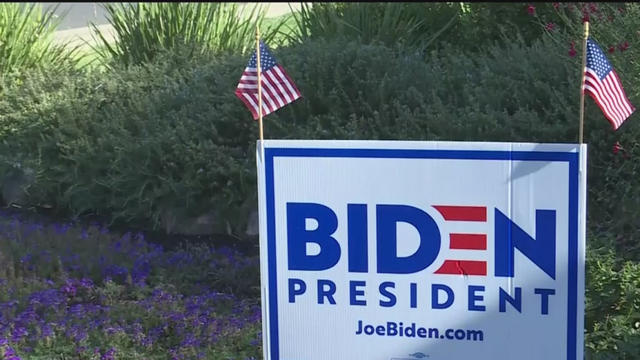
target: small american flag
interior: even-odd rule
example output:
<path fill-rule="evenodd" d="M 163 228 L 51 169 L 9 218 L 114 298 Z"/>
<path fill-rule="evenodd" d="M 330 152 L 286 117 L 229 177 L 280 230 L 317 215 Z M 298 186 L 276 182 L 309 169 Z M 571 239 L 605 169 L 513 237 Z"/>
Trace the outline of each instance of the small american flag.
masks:
<path fill-rule="evenodd" d="M 262 91 L 262 115 L 264 116 L 298 99 L 301 95 L 291 79 L 284 70 L 276 61 L 265 44 L 260 41 L 260 56 Z M 245 103 L 251 112 L 255 120 L 259 119 L 258 106 L 258 79 L 256 54 L 255 50 L 250 60 L 242 75 L 239 83 L 235 92 L 236 96 Z"/>
<path fill-rule="evenodd" d="M 585 75 L 585 81 L 583 85 L 584 92 L 589 94 L 596 102 L 612 125 L 614 130 L 618 129 L 623 122 L 635 111 L 634 107 L 629 101 L 625 93 L 619 78 L 601 49 L 596 42 L 588 37 L 587 44 Z"/>

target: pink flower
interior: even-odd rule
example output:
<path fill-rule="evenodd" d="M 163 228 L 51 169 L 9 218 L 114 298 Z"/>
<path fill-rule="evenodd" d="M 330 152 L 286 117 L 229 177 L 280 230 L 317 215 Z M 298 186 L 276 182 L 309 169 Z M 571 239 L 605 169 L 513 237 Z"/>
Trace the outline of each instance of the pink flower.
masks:
<path fill-rule="evenodd" d="M 583 12 L 583 16 L 582 20 L 583 24 L 584 22 L 588 22 L 590 21 L 590 17 L 588 12 Z"/>
<path fill-rule="evenodd" d="M 594 13 L 598 11 L 598 8 L 596 4 L 591 3 L 590 5 L 589 3 L 589 10 Z"/>
<path fill-rule="evenodd" d="M 558 2 L 554 2 L 553 5 L 553 7 L 557 10 L 559 8 L 560 4 Z"/>
<path fill-rule="evenodd" d="M 535 6 L 534 6 L 530 4 L 529 4 L 527 8 L 527 13 L 528 11 L 529 15 L 535 15 Z"/>
<path fill-rule="evenodd" d="M 609 53 L 611 53 L 615 52 L 615 48 L 614 46 L 610 46 L 609 49 Z"/>
<path fill-rule="evenodd" d="M 616 142 L 613 146 L 613 154 L 619 154 L 617 153 L 621 150 L 624 150 L 619 142 Z"/>
<path fill-rule="evenodd" d="M 571 42 L 570 48 L 568 53 L 570 57 L 575 57 L 577 53 L 577 51 L 575 49 L 575 43 L 573 42 Z"/>
<path fill-rule="evenodd" d="M 628 49 L 629 48 L 629 44 L 628 41 L 625 41 L 625 42 L 619 45 L 620 51 L 624 51 Z"/>
<path fill-rule="evenodd" d="M 547 23 L 545 27 L 546 30 L 549 31 L 553 31 L 555 27 L 555 24 L 553 23 Z"/>

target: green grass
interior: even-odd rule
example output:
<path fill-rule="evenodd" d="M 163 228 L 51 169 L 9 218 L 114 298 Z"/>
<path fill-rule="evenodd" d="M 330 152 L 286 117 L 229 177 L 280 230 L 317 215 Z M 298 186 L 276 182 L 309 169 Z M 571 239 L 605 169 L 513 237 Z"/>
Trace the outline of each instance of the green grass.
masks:
<path fill-rule="evenodd" d="M 270 47 L 275 48 L 282 46 L 286 46 L 290 44 L 291 37 L 294 35 L 295 31 L 296 22 L 295 17 L 298 12 L 292 12 L 275 17 L 271 18 L 267 18 L 263 21 L 262 28 L 267 29 L 271 27 L 278 27 L 279 29 L 278 33 L 274 37 L 272 43 L 268 44 Z"/>
<path fill-rule="evenodd" d="M 14 71 L 42 67 L 52 67 L 59 68 L 63 66 L 73 66 L 77 58 L 75 53 L 76 48 L 70 48 L 62 44 L 54 44 L 53 35 L 64 16 L 56 17 L 54 12 L 56 8 L 45 11 L 37 4 L 28 5 L 17 3 L 2 3 L 0 7 L 0 73 L 4 74 Z"/>
<path fill-rule="evenodd" d="M 91 24 L 97 42 L 102 48 L 94 47 L 104 64 L 112 61 L 126 65 L 142 64 L 151 61 L 162 53 L 169 51 L 188 57 L 200 54 L 220 54 L 225 53 L 244 54 L 253 50 L 256 26 L 262 27 L 262 39 L 269 44 L 278 33 L 280 26 L 272 21 L 268 27 L 261 26 L 266 16 L 266 7 L 260 4 L 249 8 L 233 3 L 149 3 L 123 4 L 108 3 L 104 6 L 117 37 L 115 43 L 106 39 L 95 24 Z"/>

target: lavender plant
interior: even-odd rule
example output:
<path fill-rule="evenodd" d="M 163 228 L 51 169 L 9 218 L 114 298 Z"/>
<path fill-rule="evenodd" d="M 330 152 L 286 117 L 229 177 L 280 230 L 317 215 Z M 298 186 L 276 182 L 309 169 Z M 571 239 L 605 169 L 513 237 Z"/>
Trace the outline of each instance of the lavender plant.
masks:
<path fill-rule="evenodd" d="M 184 247 L 169 252 L 145 239 L 142 234 L 114 234 L 104 227 L 96 224 L 86 227 L 66 223 L 45 225 L 3 213 L 0 217 L 0 360 L 31 359 L 166 359 L 168 353 L 171 359 L 256 359 L 260 353 L 260 307 L 256 296 L 244 296 L 251 281 L 257 281 L 257 259 L 244 257 L 231 249 L 206 246 Z M 250 279 L 247 283 L 226 282 L 218 273 L 235 274 Z"/>

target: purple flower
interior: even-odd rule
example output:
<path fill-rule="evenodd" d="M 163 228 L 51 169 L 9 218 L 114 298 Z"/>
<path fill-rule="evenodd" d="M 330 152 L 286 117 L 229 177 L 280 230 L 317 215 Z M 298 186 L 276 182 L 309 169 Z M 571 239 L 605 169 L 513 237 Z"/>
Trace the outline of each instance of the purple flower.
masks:
<path fill-rule="evenodd" d="M 61 289 L 61 291 L 65 294 L 70 297 L 72 297 L 76 295 L 77 290 L 75 286 L 70 280 L 66 280 L 65 283 L 65 284 Z"/>
<path fill-rule="evenodd" d="M 115 357 L 116 351 L 114 348 L 110 348 L 103 356 L 102 354 L 101 360 L 115 360 Z"/>
<path fill-rule="evenodd" d="M 93 288 L 94 285 L 92 280 L 87 278 L 82 278 L 81 282 L 80 280 L 80 285 L 84 288 L 89 289 Z"/>

